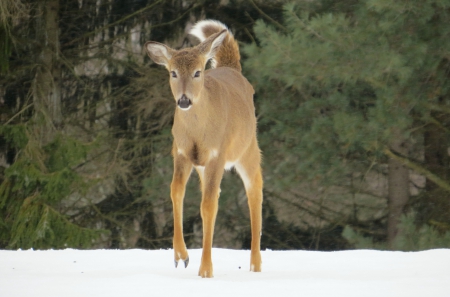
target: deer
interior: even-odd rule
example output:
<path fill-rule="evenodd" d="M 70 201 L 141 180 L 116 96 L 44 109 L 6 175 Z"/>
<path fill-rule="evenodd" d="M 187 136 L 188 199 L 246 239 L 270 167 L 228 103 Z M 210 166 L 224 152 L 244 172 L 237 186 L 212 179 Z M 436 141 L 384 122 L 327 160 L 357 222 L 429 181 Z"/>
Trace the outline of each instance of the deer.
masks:
<path fill-rule="evenodd" d="M 194 168 L 198 172 L 202 196 L 200 208 L 203 235 L 201 262 L 198 275 L 204 278 L 213 278 L 212 248 L 214 229 L 217 215 L 221 181 L 225 170 L 235 169 L 243 182 L 250 212 L 251 230 L 251 246 L 250 271 L 261 272 L 260 240 L 262 225 L 263 182 L 261 164 L 261 153 L 257 139 L 257 123 L 253 99 L 254 89 L 241 72 L 239 46 L 232 33 L 223 23 L 213 20 L 203 20 L 195 24 L 189 33 L 199 39 L 200 43 L 193 47 L 176 50 L 164 44 L 152 41 L 146 42 L 144 46 L 151 60 L 157 64 L 165 66 L 169 73 L 169 83 L 176 104 L 172 129 L 173 141 L 172 151 L 173 161 L 173 176 L 170 188 L 170 194 L 173 206 L 174 233 L 173 245 L 175 268 L 180 260 L 184 262 L 186 268 L 190 262 L 183 234 L 183 203 L 186 184 Z M 210 67 L 205 69 L 209 60 Z"/>

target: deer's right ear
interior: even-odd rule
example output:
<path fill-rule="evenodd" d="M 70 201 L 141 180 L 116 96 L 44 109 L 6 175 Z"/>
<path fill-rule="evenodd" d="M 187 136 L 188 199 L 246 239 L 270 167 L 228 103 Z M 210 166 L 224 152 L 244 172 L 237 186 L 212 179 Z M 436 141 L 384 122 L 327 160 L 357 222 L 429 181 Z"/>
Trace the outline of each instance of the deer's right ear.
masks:
<path fill-rule="evenodd" d="M 156 42 L 150 41 L 145 43 L 145 48 L 150 58 L 156 63 L 164 66 L 167 68 L 168 63 L 171 58 L 173 54 L 174 50 L 167 46 L 163 44 Z"/>

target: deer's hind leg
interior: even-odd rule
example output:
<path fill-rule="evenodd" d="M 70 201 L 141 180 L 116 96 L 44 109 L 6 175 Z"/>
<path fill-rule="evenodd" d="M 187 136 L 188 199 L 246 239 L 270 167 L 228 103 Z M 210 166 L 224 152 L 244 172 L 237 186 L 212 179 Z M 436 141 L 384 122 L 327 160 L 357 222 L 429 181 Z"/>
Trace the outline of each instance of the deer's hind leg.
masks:
<path fill-rule="evenodd" d="M 187 268 L 189 261 L 189 257 L 183 235 L 183 202 L 185 194 L 185 188 L 193 167 L 191 162 L 177 152 L 174 147 L 173 153 L 174 161 L 174 171 L 171 186 L 171 197 L 173 205 L 174 229 L 173 245 L 175 265 L 177 267 L 179 260 L 181 259 Z"/>
<path fill-rule="evenodd" d="M 243 181 L 248 199 L 248 203 L 250 212 L 252 241 L 251 242 L 251 250 L 250 271 L 259 272 L 261 271 L 261 262 L 260 245 L 262 226 L 262 210 L 263 192 L 262 194 L 263 184 L 262 173 L 260 164 L 261 160 L 260 152 L 255 139 L 253 144 L 240 160 L 235 166 L 236 170 Z"/>

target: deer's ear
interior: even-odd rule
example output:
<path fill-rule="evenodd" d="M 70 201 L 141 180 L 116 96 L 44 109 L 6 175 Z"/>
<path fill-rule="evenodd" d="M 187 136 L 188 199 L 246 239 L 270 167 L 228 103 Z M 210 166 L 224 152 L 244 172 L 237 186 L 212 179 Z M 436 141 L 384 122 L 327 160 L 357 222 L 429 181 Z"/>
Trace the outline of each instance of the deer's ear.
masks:
<path fill-rule="evenodd" d="M 163 44 L 156 42 L 150 41 L 145 43 L 145 48 L 150 58 L 156 63 L 165 66 L 167 69 L 167 66 L 174 52 L 174 50 L 167 46 Z"/>
<path fill-rule="evenodd" d="M 228 31 L 225 29 L 220 32 L 214 34 L 210 36 L 205 40 L 197 46 L 197 47 L 202 55 L 203 54 L 206 58 L 206 60 L 213 58 L 221 45 L 226 36 Z"/>

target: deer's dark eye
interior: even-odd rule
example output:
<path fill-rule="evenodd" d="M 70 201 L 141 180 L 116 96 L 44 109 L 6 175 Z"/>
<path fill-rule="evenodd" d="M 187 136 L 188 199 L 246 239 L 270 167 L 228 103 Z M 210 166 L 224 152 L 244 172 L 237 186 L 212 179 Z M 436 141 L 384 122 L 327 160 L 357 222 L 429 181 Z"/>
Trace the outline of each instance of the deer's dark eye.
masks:
<path fill-rule="evenodd" d="M 201 71 L 196 71 L 194 75 L 194 77 L 200 77 Z"/>
<path fill-rule="evenodd" d="M 173 78 L 177 78 L 177 75 L 175 71 L 171 71 L 171 75 Z"/>

